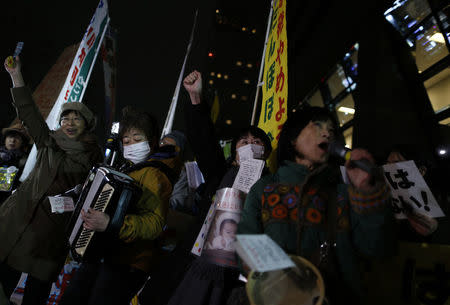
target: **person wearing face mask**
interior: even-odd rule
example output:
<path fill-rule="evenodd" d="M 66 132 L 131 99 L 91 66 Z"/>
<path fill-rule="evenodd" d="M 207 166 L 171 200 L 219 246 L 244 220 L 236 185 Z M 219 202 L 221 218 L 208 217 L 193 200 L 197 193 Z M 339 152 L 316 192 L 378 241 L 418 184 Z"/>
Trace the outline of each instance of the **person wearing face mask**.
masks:
<path fill-rule="evenodd" d="M 185 134 L 206 182 L 197 187 L 195 201 L 197 209 L 194 222 L 179 240 L 174 251 L 168 254 L 159 266 L 158 271 L 150 279 L 140 294 L 139 299 L 141 304 L 166 305 L 170 299 L 171 304 L 206 304 L 214 299 L 225 300 L 236 283 L 239 274 L 233 271 L 224 270 L 216 265 L 209 264 L 200 259 L 196 259 L 190 252 L 212 202 L 213 197 L 217 189 L 232 186 L 239 169 L 239 155 L 236 150 L 248 144 L 264 146 L 263 153 L 257 155 L 265 160 L 270 154 L 271 150 L 270 140 L 264 131 L 254 126 L 243 128 L 234 138 L 232 144 L 232 157 L 227 162 L 215 134 L 208 107 L 202 100 L 202 83 L 201 74 L 197 71 L 193 71 L 184 79 L 183 84 L 189 96 L 190 101 L 184 105 L 185 123 Z M 232 285 L 224 287 L 224 273 L 227 283 L 231 280 Z M 187 283 L 190 287 L 186 288 Z"/>
<path fill-rule="evenodd" d="M 249 158 L 256 158 L 265 160 L 270 154 L 271 150 L 270 140 L 263 130 L 255 126 L 249 126 L 241 129 L 233 139 L 231 147 L 231 158 L 226 162 L 215 135 L 214 129 L 206 103 L 202 103 L 202 81 L 201 74 L 197 71 L 193 71 L 185 79 L 183 84 L 189 95 L 191 103 L 186 106 L 186 134 L 196 156 L 199 167 L 205 177 L 205 184 L 199 187 L 198 193 L 202 196 L 198 203 L 199 211 L 198 220 L 185 238 L 186 245 L 180 248 L 178 253 L 184 251 L 188 256 L 212 202 L 212 198 L 216 190 L 232 186 L 239 170 L 240 161 Z M 224 267 L 208 262 L 204 257 L 200 256 L 184 266 L 184 271 L 179 274 L 177 279 L 179 284 L 169 301 L 169 305 L 182 304 L 225 304 L 233 289 L 243 285 L 239 280 L 239 271 L 235 268 Z M 185 263 L 187 259 L 179 259 Z"/>
<path fill-rule="evenodd" d="M 22 304 L 45 304 L 48 297 L 52 283 L 57 277 L 65 261 L 68 251 L 68 237 L 65 229 L 71 217 L 70 213 L 52 213 L 49 197 L 63 193 L 84 181 L 89 171 L 95 163 L 103 161 L 101 150 L 92 131 L 95 126 L 95 116 L 84 104 L 76 102 L 68 102 L 62 106 L 60 118 L 61 127 L 54 131 L 50 130 L 34 102 L 29 89 L 25 85 L 21 72 L 21 60 L 17 57 L 12 68 L 5 59 L 5 68 L 12 78 L 13 86 L 11 90 L 14 105 L 19 118 L 27 129 L 37 148 L 37 157 L 35 166 L 29 176 L 3 204 L 0 208 L 0 281 L 7 296 L 11 295 L 23 271 L 28 275 Z"/>
<path fill-rule="evenodd" d="M 317 107 L 305 107 L 299 111 L 290 114 L 281 132 L 278 147 L 278 162 L 280 166 L 275 174 L 263 177 L 252 187 L 246 199 L 238 228 L 238 234 L 268 234 L 287 254 L 299 255 L 308 259 L 318 267 L 324 277 L 327 296 L 331 304 L 365 304 L 361 276 L 358 269 L 358 256 L 380 257 L 393 254 L 395 247 L 395 221 L 390 203 L 390 194 L 382 176 L 372 177 L 366 172 L 352 167 L 349 161 L 345 164 L 350 185 L 343 184 L 339 168 L 329 161 L 328 146 L 334 139 L 336 124 L 332 116 L 326 109 Z M 374 162 L 370 153 L 363 149 L 354 149 L 351 153 L 351 160 L 365 159 L 372 163 Z"/>
<path fill-rule="evenodd" d="M 169 204 L 169 199 L 173 185 L 178 177 L 182 163 L 179 157 L 179 146 L 159 147 L 157 122 L 151 115 L 145 112 L 141 112 L 131 107 L 126 107 L 123 111 L 120 123 L 119 136 L 121 140 L 125 162 L 120 171 L 133 178 L 142 190 L 142 195 L 137 202 L 131 202 L 126 212 L 124 222 L 118 232 L 113 232 L 109 225 L 110 217 L 105 213 L 91 209 L 87 211 L 81 211 L 85 228 L 99 232 L 112 238 L 111 252 L 105 253 L 98 259 L 84 261 L 73 277 L 61 300 L 59 305 L 78 304 L 97 304 L 117 305 L 128 304 L 145 282 L 154 267 L 158 265 L 160 256 L 159 249 L 159 239 L 165 227 Z"/>

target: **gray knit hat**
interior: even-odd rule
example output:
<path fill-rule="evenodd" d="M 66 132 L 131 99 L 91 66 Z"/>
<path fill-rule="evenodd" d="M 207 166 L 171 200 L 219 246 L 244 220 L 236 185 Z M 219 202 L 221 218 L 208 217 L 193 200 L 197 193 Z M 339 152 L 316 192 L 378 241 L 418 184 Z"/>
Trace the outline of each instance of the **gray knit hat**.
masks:
<path fill-rule="evenodd" d="M 163 138 L 167 137 L 172 139 L 175 140 L 176 144 L 180 149 L 182 151 L 183 151 L 186 143 L 186 137 L 182 132 L 175 130 L 165 135 Z"/>
<path fill-rule="evenodd" d="M 60 120 L 62 114 L 67 111 L 76 111 L 80 113 L 83 117 L 85 120 L 87 125 L 86 128 L 87 130 L 91 131 L 95 128 L 96 122 L 96 118 L 95 116 L 87 106 L 80 102 L 67 102 L 62 105 L 60 113 Z"/>

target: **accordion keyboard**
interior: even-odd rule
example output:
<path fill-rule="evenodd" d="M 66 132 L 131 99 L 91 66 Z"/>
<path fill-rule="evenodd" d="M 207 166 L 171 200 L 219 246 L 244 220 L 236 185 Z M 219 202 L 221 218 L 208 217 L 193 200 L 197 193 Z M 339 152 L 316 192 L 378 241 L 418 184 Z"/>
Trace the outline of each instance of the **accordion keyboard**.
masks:
<path fill-rule="evenodd" d="M 106 209 L 114 192 L 114 188 L 109 184 L 105 184 L 98 198 L 92 208 L 97 211 L 105 212 Z M 94 235 L 95 231 L 83 228 L 75 245 L 75 250 L 78 255 L 83 256 L 91 240 Z"/>

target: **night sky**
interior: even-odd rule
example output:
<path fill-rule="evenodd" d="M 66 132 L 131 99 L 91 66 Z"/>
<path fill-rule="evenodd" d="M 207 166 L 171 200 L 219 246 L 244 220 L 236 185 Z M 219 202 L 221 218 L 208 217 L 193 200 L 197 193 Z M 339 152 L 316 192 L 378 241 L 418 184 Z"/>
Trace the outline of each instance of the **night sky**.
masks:
<path fill-rule="evenodd" d="M 116 118 L 124 105 L 133 105 L 143 110 L 153 113 L 162 127 L 173 95 L 186 50 L 193 22 L 196 7 L 201 7 L 199 15 L 199 26 L 196 32 L 197 35 L 188 69 L 204 68 L 202 57 L 206 51 L 204 37 L 208 37 L 209 28 L 204 25 L 214 19 L 215 1 L 161 1 L 157 2 L 139 1 L 139 5 L 130 5 L 131 1 L 114 1 L 109 1 L 111 24 L 118 32 L 118 82 Z M 3 34 L 1 53 L 2 60 L 13 53 L 17 41 L 24 41 L 24 48 L 21 55 L 24 78 L 33 91 L 54 63 L 65 47 L 79 42 L 96 8 L 98 1 L 13 1 L 9 5 L 2 27 Z M 104 91 L 103 70 L 101 62 L 97 59 L 84 99 L 91 106 L 93 99 L 98 106 L 94 109 L 99 117 L 103 115 Z M 15 111 L 10 104 L 11 98 L 9 91 L 11 84 L 8 74 L 2 69 L 0 76 L 0 93 L 2 104 L 1 127 L 7 126 L 15 118 Z M 178 110 L 173 128 L 182 128 L 183 124 L 182 116 Z M 105 126 L 99 126 L 97 133 L 102 136 L 105 132 Z"/>

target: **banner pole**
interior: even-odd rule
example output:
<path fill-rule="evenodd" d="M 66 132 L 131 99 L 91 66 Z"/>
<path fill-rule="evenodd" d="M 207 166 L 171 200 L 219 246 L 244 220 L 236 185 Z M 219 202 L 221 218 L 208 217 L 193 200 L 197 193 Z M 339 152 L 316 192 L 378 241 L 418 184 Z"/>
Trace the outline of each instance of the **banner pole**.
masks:
<path fill-rule="evenodd" d="M 169 109 L 161 135 L 160 139 L 162 139 L 164 136 L 172 131 L 172 128 L 178 100 L 179 93 L 184 74 L 186 62 L 190 53 L 191 48 L 194 36 L 198 13 L 198 8 L 195 13 L 194 22 L 191 32 L 190 38 L 186 53 L 180 74 L 177 83 L 172 101 L 170 105 Z"/>
<path fill-rule="evenodd" d="M 271 1 L 271 6 L 268 19 L 265 39 L 262 57 L 257 85 L 256 93 L 253 108 L 251 121 L 251 125 L 254 125 L 255 121 L 256 106 L 258 101 L 260 89 L 260 87 L 264 84 L 260 81 L 262 80 L 262 76 L 264 69 L 265 56 L 268 37 L 270 32 L 271 20 L 273 12 L 273 6 L 274 0 Z"/>

